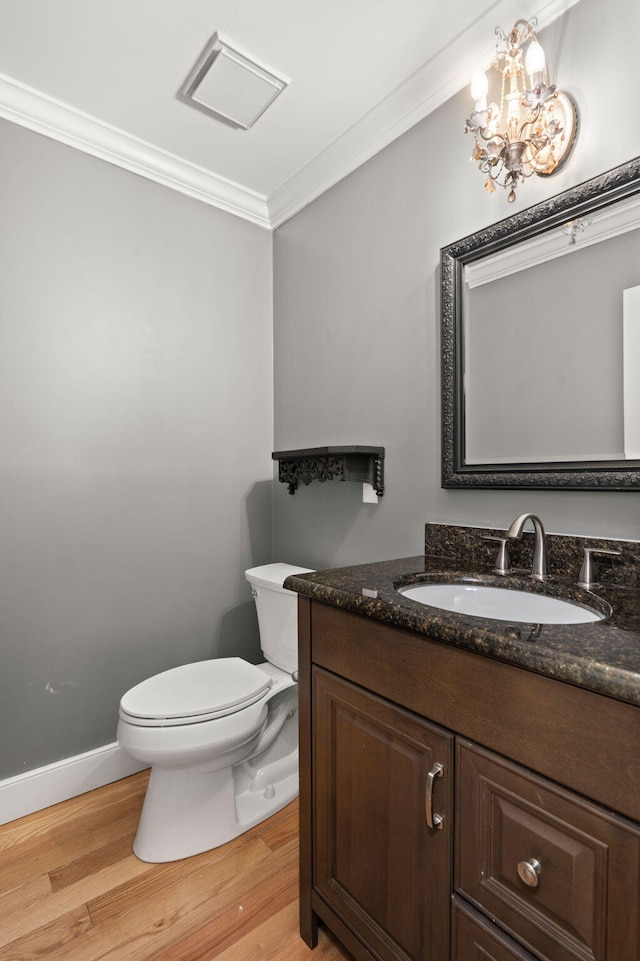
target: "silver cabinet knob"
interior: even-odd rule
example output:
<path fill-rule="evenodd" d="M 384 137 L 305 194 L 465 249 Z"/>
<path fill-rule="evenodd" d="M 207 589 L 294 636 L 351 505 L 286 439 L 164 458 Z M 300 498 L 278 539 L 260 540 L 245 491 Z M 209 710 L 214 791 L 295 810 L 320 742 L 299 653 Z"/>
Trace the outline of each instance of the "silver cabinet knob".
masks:
<path fill-rule="evenodd" d="M 518 875 L 523 882 L 528 886 L 534 888 L 538 886 L 539 878 L 542 868 L 541 863 L 534 858 L 529 859 L 518 862 L 517 869 Z"/>

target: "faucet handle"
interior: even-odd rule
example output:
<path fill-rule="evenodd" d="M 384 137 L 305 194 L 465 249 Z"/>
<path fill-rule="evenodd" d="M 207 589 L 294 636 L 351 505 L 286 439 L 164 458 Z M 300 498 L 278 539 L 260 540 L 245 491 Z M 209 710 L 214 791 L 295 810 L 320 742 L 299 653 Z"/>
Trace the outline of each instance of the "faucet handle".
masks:
<path fill-rule="evenodd" d="M 509 539 L 505 533 L 504 535 L 481 535 L 481 539 L 488 541 L 494 541 L 500 544 L 494 565 L 493 572 L 497 574 L 505 574 L 509 572 L 511 567 L 507 544 Z"/>
<path fill-rule="evenodd" d="M 595 547 L 583 547 L 584 557 L 576 586 L 589 590 L 595 585 L 595 568 L 592 556 L 595 554 L 617 556 L 621 556 L 622 551 Z"/>

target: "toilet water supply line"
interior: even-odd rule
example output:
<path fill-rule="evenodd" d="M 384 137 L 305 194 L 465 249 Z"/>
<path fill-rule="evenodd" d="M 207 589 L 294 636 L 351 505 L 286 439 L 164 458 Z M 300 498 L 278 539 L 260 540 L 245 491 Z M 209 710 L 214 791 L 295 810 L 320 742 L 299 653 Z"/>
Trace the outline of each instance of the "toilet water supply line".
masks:
<path fill-rule="evenodd" d="M 270 717 L 256 745 L 249 755 L 241 760 L 247 761 L 271 745 L 281 730 L 286 720 L 294 715 L 295 711 L 288 710 L 285 706 L 283 701 L 272 712 Z"/>

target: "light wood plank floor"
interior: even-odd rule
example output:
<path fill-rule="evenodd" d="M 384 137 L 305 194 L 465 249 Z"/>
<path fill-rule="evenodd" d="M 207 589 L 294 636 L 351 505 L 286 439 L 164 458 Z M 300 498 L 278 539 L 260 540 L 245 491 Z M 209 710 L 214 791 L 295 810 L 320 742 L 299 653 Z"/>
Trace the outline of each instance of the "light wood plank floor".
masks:
<path fill-rule="evenodd" d="M 239 838 L 213 851 L 171 864 L 150 865 L 137 860 L 131 849 L 147 781 L 146 771 L 0 827 L 0 961 L 151 961 L 353 961 L 350 955 L 322 928 L 318 947 L 311 952 L 298 935 L 297 801 Z"/>

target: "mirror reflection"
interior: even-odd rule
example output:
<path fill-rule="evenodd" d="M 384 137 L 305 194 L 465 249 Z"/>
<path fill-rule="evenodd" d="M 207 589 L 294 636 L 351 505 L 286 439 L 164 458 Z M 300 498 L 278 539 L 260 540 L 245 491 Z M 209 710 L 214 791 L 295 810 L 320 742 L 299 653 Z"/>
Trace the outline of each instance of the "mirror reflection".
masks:
<path fill-rule="evenodd" d="M 563 247 L 559 249 L 549 236 L 548 260 L 541 251 L 537 263 L 529 264 L 530 250 L 521 250 L 520 263 L 494 264 L 495 258 L 465 268 L 464 299 L 464 345 L 465 460 L 467 464 L 636 459 L 640 456 L 640 396 L 637 389 L 640 369 L 640 227 L 625 225 L 624 232 L 602 239 L 598 223 L 586 218 L 572 223 L 573 234 L 565 226 L 555 230 Z"/>

